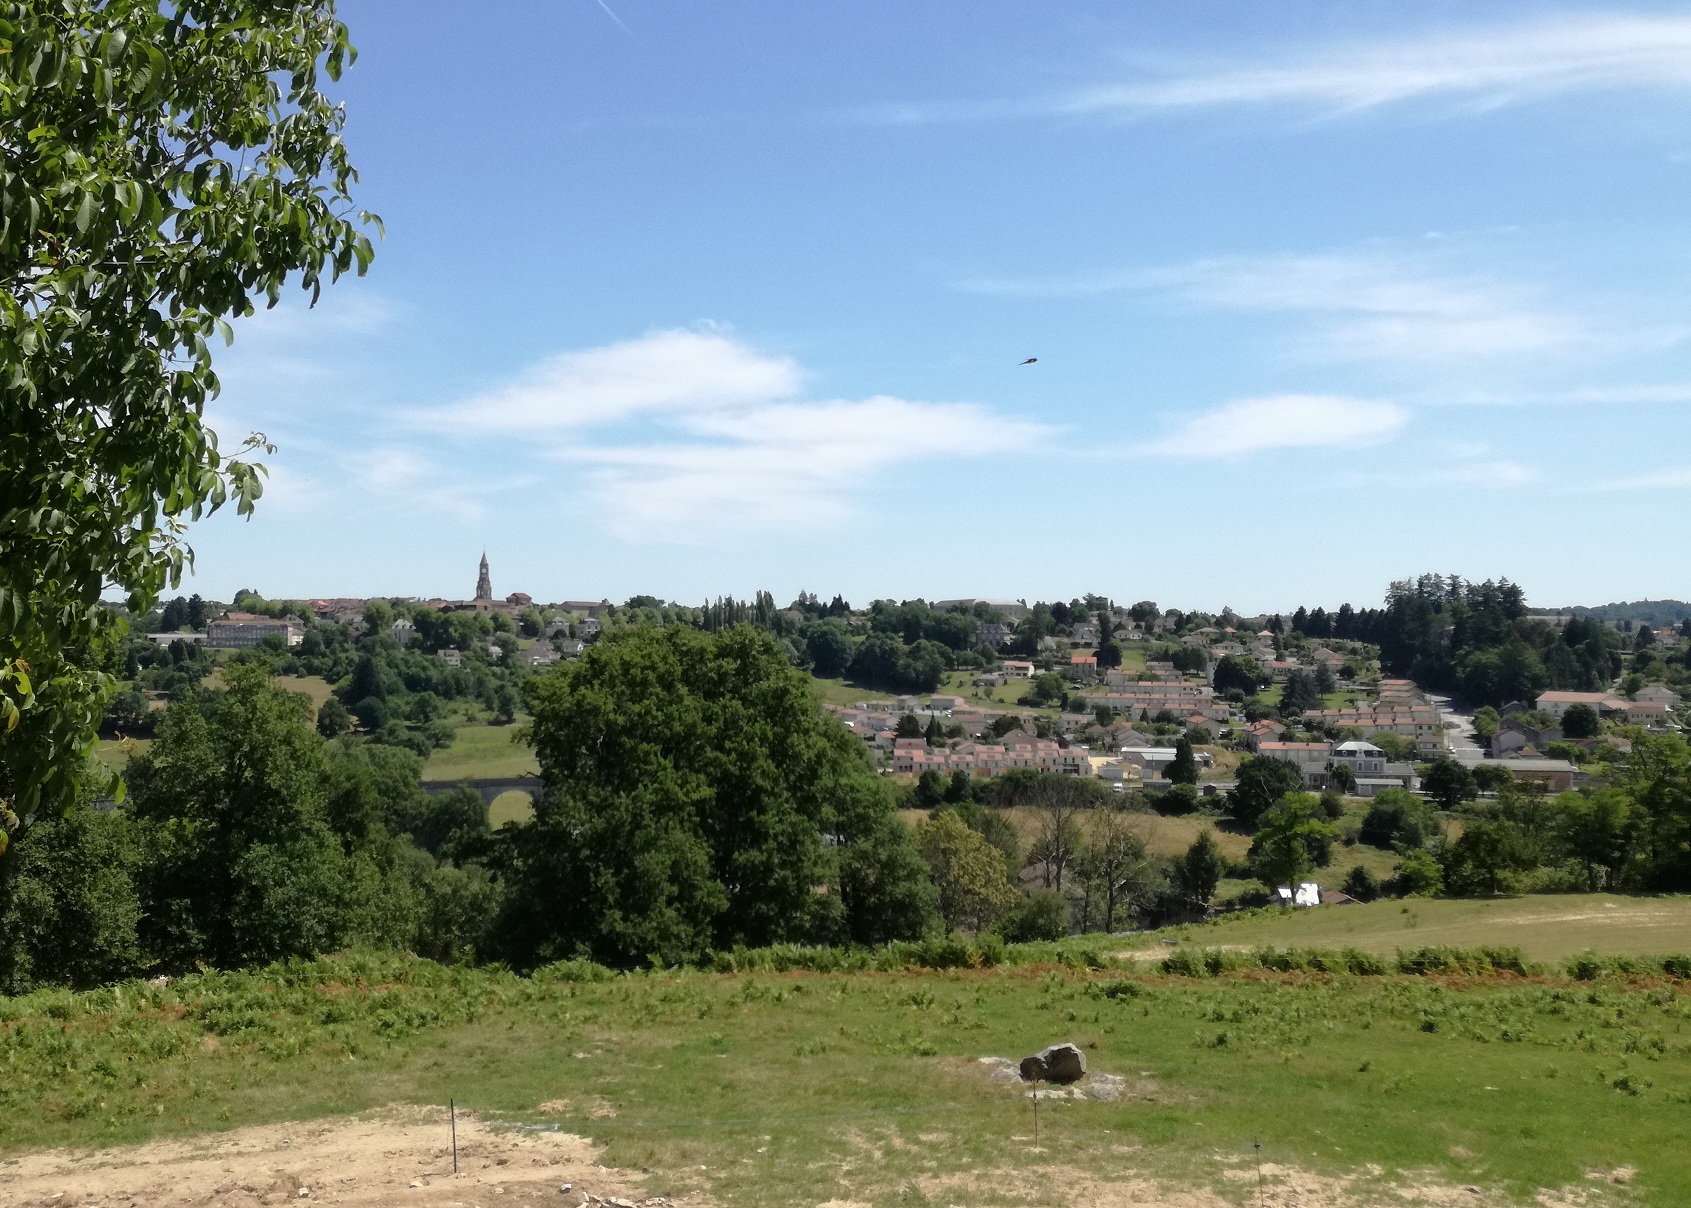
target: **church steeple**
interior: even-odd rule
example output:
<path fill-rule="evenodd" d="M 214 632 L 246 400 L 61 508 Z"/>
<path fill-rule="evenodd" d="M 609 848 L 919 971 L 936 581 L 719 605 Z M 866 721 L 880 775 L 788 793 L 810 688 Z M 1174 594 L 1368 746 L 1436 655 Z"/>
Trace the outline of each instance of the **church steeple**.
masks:
<path fill-rule="evenodd" d="M 488 560 L 484 550 L 480 562 L 478 580 L 475 595 L 476 601 L 489 601 L 493 599 Z"/>

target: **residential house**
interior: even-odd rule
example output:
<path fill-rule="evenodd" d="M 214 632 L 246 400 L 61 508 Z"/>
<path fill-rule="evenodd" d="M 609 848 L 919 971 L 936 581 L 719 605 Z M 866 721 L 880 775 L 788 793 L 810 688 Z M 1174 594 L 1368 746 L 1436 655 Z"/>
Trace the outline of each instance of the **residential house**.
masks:
<path fill-rule="evenodd" d="M 1001 665 L 1004 674 L 1009 678 L 1032 679 L 1035 674 L 1035 665 L 1030 661 L 1006 660 Z"/>
<path fill-rule="evenodd" d="M 399 616 L 389 627 L 390 638 L 402 647 L 407 646 L 416 638 L 416 630 L 414 624 L 407 618 Z"/>
<path fill-rule="evenodd" d="M 1354 777 L 1359 778 L 1366 776 L 1373 777 L 1383 775 L 1388 759 L 1386 753 L 1378 747 L 1365 741 L 1353 740 L 1335 745 L 1331 751 L 1330 762 L 1334 765 L 1343 765 L 1349 768 Z"/>
<path fill-rule="evenodd" d="M 567 658 L 572 658 L 580 656 L 586 648 L 585 643 L 577 639 L 564 638 L 555 640 L 555 645 L 562 657 Z"/>
<path fill-rule="evenodd" d="M 462 656 L 459 650 L 451 648 L 442 648 L 436 652 L 437 659 L 446 666 L 453 668 L 458 668 L 462 666 Z"/>
<path fill-rule="evenodd" d="M 1098 646 L 1100 639 L 1100 632 L 1097 625 L 1089 623 L 1082 623 L 1071 626 L 1069 636 L 1072 642 L 1089 646 Z"/>
<path fill-rule="evenodd" d="M 1562 740 L 1564 736 L 1560 728 L 1552 725 L 1541 727 L 1530 724 L 1516 714 L 1501 719 L 1490 743 L 1493 758 L 1501 758 L 1528 750 L 1541 753 L 1549 742 Z"/>
<path fill-rule="evenodd" d="M 559 661 L 560 656 L 549 642 L 539 642 L 528 649 L 518 652 L 517 659 L 530 667 L 538 668 L 551 666 Z"/>
<path fill-rule="evenodd" d="M 574 627 L 576 636 L 583 639 L 595 636 L 602 632 L 602 623 L 596 616 L 586 616 L 576 621 Z"/>
<path fill-rule="evenodd" d="M 932 695 L 929 699 L 929 707 L 931 711 L 949 713 L 966 705 L 964 698 L 949 695 Z"/>
<path fill-rule="evenodd" d="M 1284 728 L 1282 723 L 1268 719 L 1262 719 L 1243 728 L 1243 740 L 1248 750 L 1256 753 L 1261 743 L 1265 741 L 1277 741 Z"/>
<path fill-rule="evenodd" d="M 315 617 L 320 621 L 332 623 L 343 623 L 362 619 L 366 601 L 358 598 L 315 599 L 309 603 Z"/>
<path fill-rule="evenodd" d="M 1634 702 L 1647 702 L 1659 704 L 1667 711 L 1675 711 L 1682 705 L 1682 699 L 1663 684 L 1651 684 L 1634 694 Z"/>
<path fill-rule="evenodd" d="M 1071 656 L 1069 660 L 1068 673 L 1071 678 L 1079 680 L 1086 680 L 1095 679 L 1098 671 L 1098 665 L 1096 656 L 1088 654 L 1076 654 Z"/>
<path fill-rule="evenodd" d="M 1010 638 L 1012 631 L 1010 627 L 998 622 L 980 622 L 977 627 L 977 642 L 995 650 L 1001 648 Z"/>

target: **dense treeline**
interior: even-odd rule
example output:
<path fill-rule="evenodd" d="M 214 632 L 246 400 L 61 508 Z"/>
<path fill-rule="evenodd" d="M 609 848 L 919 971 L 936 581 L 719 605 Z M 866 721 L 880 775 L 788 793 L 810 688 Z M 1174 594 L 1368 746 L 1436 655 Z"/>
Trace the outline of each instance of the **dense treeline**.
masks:
<path fill-rule="evenodd" d="M 1561 627 L 1528 617 L 1524 592 L 1508 580 L 1475 583 L 1433 574 L 1391 584 L 1383 607 L 1357 610 L 1347 603 L 1334 612 L 1300 607 L 1291 619 L 1291 628 L 1314 639 L 1339 638 L 1371 643 L 1379 648 L 1382 668 L 1388 675 L 1412 679 L 1431 690 L 1458 693 L 1475 705 L 1500 705 L 1512 700 L 1529 701 L 1547 689 L 1594 691 L 1606 688 L 1622 673 L 1626 636 L 1596 621 L 1576 617 Z"/>
<path fill-rule="evenodd" d="M 400 745 L 324 734 L 305 697 L 277 688 L 262 657 L 226 664 L 221 690 L 185 686 L 165 709 L 152 746 L 131 761 L 123 805 L 96 811 L 92 802 L 21 830 L 0 864 L 0 986 L 13 992 L 39 984 L 90 985 L 119 976 L 251 963 L 354 946 L 405 948 L 446 960 L 505 959 L 521 967 L 576 954 L 618 964 L 691 959 L 733 944 L 881 942 L 924 935 L 933 928 L 933 885 L 908 828 L 897 820 L 891 788 L 875 773 L 859 740 L 815 707 L 808 681 L 774 638 L 744 626 L 713 635 L 677 627 L 625 629 L 557 673 L 528 681 L 534 743 L 548 790 L 533 822 L 492 833 L 475 793 L 424 794 L 419 756 Z M 405 652 L 360 650 L 349 678 L 354 708 L 403 690 L 381 682 Z"/>

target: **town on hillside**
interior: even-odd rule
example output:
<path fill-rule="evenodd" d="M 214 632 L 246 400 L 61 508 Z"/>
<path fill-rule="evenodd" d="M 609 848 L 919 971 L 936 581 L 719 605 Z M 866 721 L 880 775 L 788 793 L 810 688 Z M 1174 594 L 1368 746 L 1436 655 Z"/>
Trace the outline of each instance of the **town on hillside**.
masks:
<path fill-rule="evenodd" d="M 1500 608 L 1541 646 L 1513 683 L 1458 674 L 1462 652 L 1444 651 L 1443 662 L 1403 657 L 1391 620 L 1429 592 L 1427 582 L 1394 584 L 1386 609 L 1312 608 L 1250 617 L 1116 602 L 1099 596 L 1054 603 L 978 598 L 874 602 L 865 608 L 804 593 L 783 609 L 765 592 L 748 603 L 724 597 L 695 607 L 649 597 L 541 602 L 521 590 L 497 598 L 484 553 L 472 595 L 463 599 L 395 597 L 274 601 L 245 590 L 229 605 L 179 597 L 139 622 L 154 653 L 130 658 L 138 687 L 146 684 L 147 661 L 179 669 L 191 650 L 269 650 L 300 670 L 323 663 L 325 652 L 385 647 L 434 661 L 442 671 L 479 674 L 474 691 L 446 679 L 432 689 L 444 698 L 481 694 L 497 712 L 514 713 L 510 683 L 489 690 L 490 677 L 540 671 L 579 657 L 608 634 L 634 626 L 676 624 L 712 631 L 743 623 L 772 633 L 821 688 L 822 706 L 862 740 L 881 771 L 901 782 L 960 776 L 983 781 L 1020 769 L 1098 780 L 1112 792 L 1156 799 L 1225 796 L 1241 758 L 1268 757 L 1294 766 L 1308 791 L 1337 790 L 1361 800 L 1393 788 L 1421 794 L 1423 772 L 1434 760 L 1456 763 L 1488 783 L 1494 769 L 1556 793 L 1590 784 L 1590 764 L 1625 758 L 1630 728 L 1667 733 L 1686 723 L 1691 618 L 1662 626 L 1530 611 L 1512 585 L 1437 584 L 1430 595 L 1468 592 L 1475 608 Z M 451 742 L 450 727 L 411 725 L 369 696 L 345 700 L 345 725 L 428 751 Z M 117 700 L 112 726 L 143 721 L 132 693 Z M 155 706 L 170 676 L 153 673 Z"/>

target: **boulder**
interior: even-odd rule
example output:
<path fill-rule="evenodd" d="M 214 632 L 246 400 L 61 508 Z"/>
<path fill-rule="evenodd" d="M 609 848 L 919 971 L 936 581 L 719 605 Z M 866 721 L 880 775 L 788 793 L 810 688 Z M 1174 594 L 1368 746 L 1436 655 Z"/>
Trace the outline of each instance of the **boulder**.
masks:
<path fill-rule="evenodd" d="M 1040 1081 L 1064 1084 L 1077 1081 L 1086 1075 L 1086 1066 L 1084 1054 L 1079 1047 L 1071 1043 L 1063 1043 L 1047 1047 L 1038 1054 L 1023 1058 L 1019 1067 L 1021 1078 L 1025 1081 Z"/>

